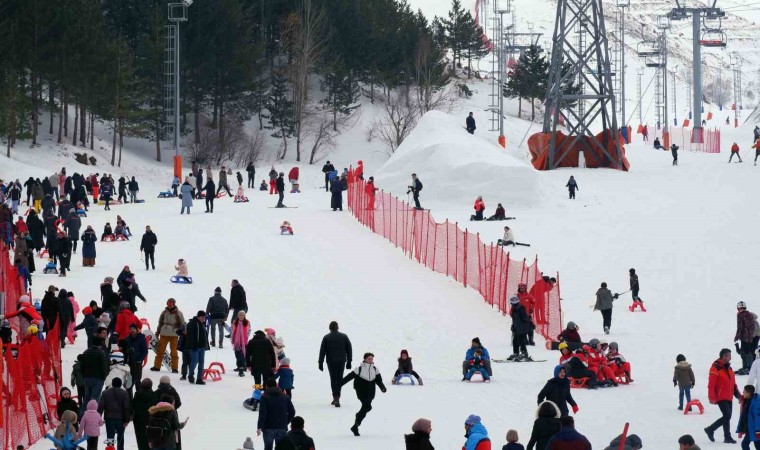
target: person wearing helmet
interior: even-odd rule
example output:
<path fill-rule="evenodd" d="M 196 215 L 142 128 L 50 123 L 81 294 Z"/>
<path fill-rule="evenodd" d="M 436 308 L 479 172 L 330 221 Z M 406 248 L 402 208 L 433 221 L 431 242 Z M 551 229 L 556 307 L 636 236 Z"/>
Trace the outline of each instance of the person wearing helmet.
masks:
<path fill-rule="evenodd" d="M 514 296 L 509 301 L 511 306 L 510 315 L 512 319 L 512 323 L 511 327 L 513 344 L 513 353 L 508 359 L 516 362 L 533 361 L 528 354 L 526 345 L 528 340 L 528 334 L 534 328 L 525 307 L 521 303 L 518 297 Z"/>
<path fill-rule="evenodd" d="M 525 309 L 531 322 L 531 328 L 528 334 L 528 345 L 535 346 L 534 337 L 535 324 L 534 317 L 533 319 L 536 302 L 533 296 L 527 291 L 527 284 L 521 282 L 518 286 L 517 296 L 521 304 Z"/>
<path fill-rule="evenodd" d="M 607 364 L 607 360 L 599 348 L 600 342 L 598 339 L 594 338 L 589 341 L 587 352 L 587 358 L 589 370 L 595 373 L 599 381 L 606 382 L 614 387 L 618 386 L 615 374 L 612 368 Z"/>
<path fill-rule="evenodd" d="M 564 364 L 570 360 L 573 356 L 572 352 L 569 347 L 567 342 L 561 342 L 558 346 L 558 350 L 560 351 L 561 355 L 559 360 L 559 364 Z"/>
<path fill-rule="evenodd" d="M 588 378 L 589 380 L 587 385 L 589 389 L 597 389 L 597 381 L 596 374 L 588 368 L 589 366 L 587 354 L 590 349 L 586 344 L 583 347 L 576 350 L 566 364 L 568 377 L 576 379 Z"/>
<path fill-rule="evenodd" d="M 737 348 L 742 360 L 742 368 L 735 373 L 739 375 L 747 375 L 753 362 L 753 343 L 755 331 L 755 320 L 752 313 L 748 311 L 745 302 L 741 301 L 737 303 L 737 329 L 734 340 L 737 344 Z"/>
<path fill-rule="evenodd" d="M 611 342 L 609 345 L 609 351 L 606 356 L 607 360 L 615 375 L 619 377 L 621 376 L 625 376 L 629 383 L 634 381 L 631 376 L 631 364 L 619 353 L 618 342 Z"/>
<path fill-rule="evenodd" d="M 561 332 L 557 337 L 558 341 L 567 343 L 570 349 L 570 351 L 580 347 L 581 342 L 581 338 L 579 334 L 579 326 L 575 322 L 571 321 L 567 323 L 566 329 Z"/>

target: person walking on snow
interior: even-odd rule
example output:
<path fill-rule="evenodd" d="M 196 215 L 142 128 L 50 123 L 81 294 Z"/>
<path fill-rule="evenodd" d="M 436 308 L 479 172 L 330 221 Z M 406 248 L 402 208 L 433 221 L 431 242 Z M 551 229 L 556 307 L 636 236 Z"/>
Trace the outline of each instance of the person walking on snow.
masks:
<path fill-rule="evenodd" d="M 206 311 L 200 310 L 194 318 L 186 326 L 185 350 L 190 354 L 191 360 L 188 375 L 188 382 L 200 385 L 206 385 L 202 378 L 202 373 L 205 367 L 205 352 L 209 350 L 208 340 L 208 336 L 206 328 Z"/>
<path fill-rule="evenodd" d="M 166 307 L 159 316 L 156 337 L 158 344 L 156 351 L 156 356 L 151 371 L 160 371 L 161 364 L 168 344 L 170 349 L 171 367 L 173 373 L 178 373 L 179 361 L 177 350 L 179 337 L 178 331 L 186 324 L 185 319 L 182 313 L 176 306 L 176 302 L 173 298 L 169 298 L 166 303 Z"/>
<path fill-rule="evenodd" d="M 673 381 L 674 387 L 679 387 L 679 405 L 678 410 L 683 410 L 684 406 L 684 396 L 687 404 L 691 401 L 691 390 L 695 385 L 695 377 L 690 363 L 687 362 L 685 357 L 682 353 L 676 356 L 677 365 L 674 368 Z M 752 383 L 748 380 L 750 384 Z"/>
<path fill-rule="evenodd" d="M 272 376 L 276 369 L 277 361 L 273 346 L 262 330 L 255 331 L 251 340 L 247 343 L 245 352 L 246 356 L 246 365 L 250 370 L 256 384 L 260 384 L 264 383 Z"/>
<path fill-rule="evenodd" d="M 193 188 L 188 178 L 186 178 L 184 182 L 180 187 L 181 203 L 181 214 L 184 214 L 186 209 L 189 216 L 191 208 L 193 205 Z"/>
<path fill-rule="evenodd" d="M 574 419 L 570 416 L 565 416 L 560 419 L 562 428 L 555 436 L 550 439 L 545 450 L 591 450 L 592 446 L 586 437 L 578 432 L 574 426 Z"/>
<path fill-rule="evenodd" d="M 634 303 L 637 302 L 643 304 L 643 302 L 640 298 L 638 294 L 640 289 L 639 283 L 639 279 L 634 268 L 630 268 L 629 271 L 629 283 L 630 289 L 632 293 L 632 299 Z"/>
<path fill-rule="evenodd" d="M 741 301 L 737 303 L 737 327 L 734 341 L 738 343 L 737 347 L 742 360 L 742 368 L 736 372 L 739 375 L 747 375 L 752 364 L 755 348 L 753 345 L 755 330 L 755 318 L 752 313 L 747 310 L 745 302 Z"/>
<path fill-rule="evenodd" d="M 488 432 L 481 422 L 481 418 L 475 414 L 468 416 L 464 424 L 466 441 L 461 450 L 491 450 L 491 442 L 488 436 Z"/>
<path fill-rule="evenodd" d="M 250 188 L 254 188 L 255 186 L 255 166 L 252 161 L 246 166 L 246 171 L 248 176 L 247 183 L 247 187 Z"/>
<path fill-rule="evenodd" d="M 334 172 L 335 168 L 333 164 L 328 160 L 325 164 L 322 169 L 323 174 L 324 172 L 325 182 L 325 191 L 328 192 L 329 190 L 329 173 Z"/>
<path fill-rule="evenodd" d="M 275 182 L 278 195 L 278 202 L 276 206 L 278 208 L 284 208 L 287 207 L 283 204 L 285 192 L 284 177 L 284 173 L 280 172 Z"/>
<path fill-rule="evenodd" d="M 295 409 L 289 397 L 284 394 L 277 386 L 276 380 L 269 378 L 266 382 L 266 390 L 263 395 L 259 407 L 259 414 L 257 424 L 257 436 L 263 434 L 264 446 L 264 450 L 273 450 L 275 442 L 281 440 L 287 432 L 288 425 L 295 416 Z"/>
<path fill-rule="evenodd" d="M 232 324 L 231 339 L 232 345 L 236 360 L 236 370 L 240 377 L 244 377 L 246 369 L 246 348 L 248 341 L 248 337 L 250 333 L 250 323 L 246 318 L 246 312 L 240 309 L 234 317 Z"/>
<path fill-rule="evenodd" d="M 223 188 L 227 192 L 229 197 L 232 197 L 228 184 L 227 178 L 227 174 L 225 166 L 223 166 L 219 172 L 219 182 L 217 190 L 215 193 L 215 195 L 219 193 Z"/>
<path fill-rule="evenodd" d="M 466 119 L 466 128 L 468 132 L 468 133 L 473 134 L 476 129 L 476 125 L 475 120 L 473 116 L 473 112 L 469 112 L 469 114 L 467 118 Z"/>
<path fill-rule="evenodd" d="M 613 301 L 618 298 L 618 294 L 613 295 L 607 287 L 607 282 L 602 282 L 600 287 L 596 293 L 596 303 L 594 307 L 594 311 L 600 310 L 603 320 L 603 326 L 605 334 L 609 334 L 611 326 L 612 311 L 613 305 Z"/>
<path fill-rule="evenodd" d="M 751 147 L 753 148 L 757 149 L 756 150 L 754 161 L 754 165 L 756 166 L 757 164 L 757 160 L 760 155 L 760 138 L 758 138 L 757 140 L 756 138 L 754 145 Z"/>
<path fill-rule="evenodd" d="M 730 423 L 732 412 L 732 406 L 733 398 L 740 399 L 740 394 L 735 382 L 735 375 L 730 365 L 731 357 L 731 350 L 725 348 L 720 351 L 718 359 L 711 365 L 708 382 L 708 396 L 710 404 L 718 405 L 721 413 L 721 417 L 704 429 L 705 432 L 711 442 L 715 442 L 714 432 L 722 426 L 724 434 L 724 443 L 737 443 L 731 436 Z"/>
<path fill-rule="evenodd" d="M 269 172 L 269 183 L 270 189 L 269 194 L 272 195 L 276 193 L 277 192 L 276 185 L 278 174 L 273 165 L 271 169 Z"/>
<path fill-rule="evenodd" d="M 216 340 L 216 331 L 219 330 L 219 349 L 223 348 L 224 330 L 224 324 L 229 313 L 229 306 L 227 301 L 221 294 L 222 291 L 220 287 L 216 287 L 213 296 L 209 298 L 206 308 L 206 313 L 210 318 L 210 329 L 211 339 L 210 346 L 215 348 Z"/>
<path fill-rule="evenodd" d="M 739 152 L 740 150 L 738 144 L 734 142 L 731 148 L 731 153 L 729 159 L 729 164 L 731 162 L 733 157 L 736 156 L 738 157 L 740 163 L 743 162 L 741 156 Z"/>
<path fill-rule="evenodd" d="M 339 332 L 339 326 L 336 321 L 332 321 L 329 325 L 329 333 L 324 336 L 321 343 L 319 355 L 318 366 L 320 371 L 324 371 L 324 362 L 326 361 L 330 378 L 333 400 L 330 404 L 336 407 L 340 407 L 340 401 L 341 391 L 344 369 L 351 370 L 352 352 L 352 347 L 351 342 L 346 334 Z"/>
<path fill-rule="evenodd" d="M 350 429 L 355 436 L 360 436 L 359 431 L 359 427 L 366 416 L 372 409 L 372 402 L 376 393 L 376 386 L 379 387 L 382 393 L 386 393 L 387 389 L 383 383 L 381 375 L 374 364 L 374 354 L 368 352 L 364 354 L 362 363 L 343 378 L 341 384 L 344 385 L 353 380 L 354 387 L 358 399 L 361 403 L 361 409 L 356 413 L 354 425 Z"/>
<path fill-rule="evenodd" d="M 209 171 L 206 184 L 203 188 L 204 192 L 204 196 L 206 208 L 206 213 L 213 213 L 213 205 L 216 193 L 216 186 L 214 182 Z"/>
<path fill-rule="evenodd" d="M 678 163 L 678 153 L 679 147 L 674 143 L 673 143 L 670 148 L 673 157 L 673 161 L 672 165 L 677 167 Z"/>
<path fill-rule="evenodd" d="M 333 211 L 339 210 L 342 211 L 342 194 L 343 190 L 342 185 L 339 178 L 335 177 L 330 185 L 331 199 L 331 207 Z"/>
<path fill-rule="evenodd" d="M 575 199 L 575 191 L 579 189 L 578 185 L 575 179 L 574 180 L 574 176 L 570 176 L 570 178 L 567 183 L 566 186 L 568 188 L 569 194 L 569 199 Z"/>
<path fill-rule="evenodd" d="M 424 209 L 420 206 L 419 196 L 420 192 L 423 188 L 422 183 L 414 172 L 412 175 L 412 184 L 409 188 L 407 194 L 411 192 L 415 203 L 415 209 L 420 210 Z"/>
<path fill-rule="evenodd" d="M 149 268 L 149 260 L 151 266 L 154 271 L 155 269 L 155 259 L 154 257 L 155 247 L 157 244 L 157 238 L 151 229 L 150 225 L 146 226 L 144 235 L 142 237 L 140 247 L 140 251 L 144 253 L 146 270 L 150 269 Z"/>

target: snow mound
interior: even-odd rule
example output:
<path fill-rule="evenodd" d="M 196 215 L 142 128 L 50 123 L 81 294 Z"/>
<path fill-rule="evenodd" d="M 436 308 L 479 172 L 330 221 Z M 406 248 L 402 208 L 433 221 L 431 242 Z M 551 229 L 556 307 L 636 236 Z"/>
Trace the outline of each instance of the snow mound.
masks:
<path fill-rule="evenodd" d="M 405 194 L 411 182 L 411 174 L 416 173 L 423 184 L 422 205 L 428 200 L 471 204 L 479 194 L 487 201 L 513 205 L 532 206 L 539 204 L 543 197 L 542 175 L 528 163 L 512 156 L 489 138 L 468 134 L 464 128 L 464 120 L 438 111 L 432 111 L 425 114 L 419 121 L 416 127 L 391 157 L 374 175 L 376 184 L 379 188 L 400 195 Z"/>

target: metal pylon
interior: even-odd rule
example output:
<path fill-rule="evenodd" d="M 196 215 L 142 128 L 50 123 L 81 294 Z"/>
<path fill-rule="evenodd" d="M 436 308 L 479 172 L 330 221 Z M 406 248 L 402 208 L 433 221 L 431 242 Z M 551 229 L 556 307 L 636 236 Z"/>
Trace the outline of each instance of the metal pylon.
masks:
<path fill-rule="evenodd" d="M 549 151 L 547 169 L 556 169 L 571 149 L 577 146 L 579 151 L 588 151 L 593 154 L 601 153 L 608 166 L 624 170 L 617 121 L 614 113 L 615 101 L 612 86 L 607 33 L 605 27 L 601 0 L 558 0 L 556 22 L 553 38 L 551 63 L 546 98 L 543 132 L 550 133 Z M 555 145 L 561 117 L 565 118 L 569 136 L 559 149 Z M 577 94 L 569 92 L 568 85 L 578 79 L 583 79 L 584 92 Z M 573 101 L 584 104 L 583 112 L 579 113 L 567 104 Z M 592 130 L 592 126 L 603 132 L 600 140 Z M 578 48 L 578 42 L 584 43 L 583 49 Z M 582 36 L 575 36 L 577 30 L 581 31 Z M 563 66 L 570 67 L 563 74 Z"/>
<path fill-rule="evenodd" d="M 175 65 L 175 42 L 177 38 L 177 28 L 174 24 L 165 26 L 166 34 L 166 44 L 164 50 L 164 115 L 163 120 L 164 124 L 163 129 L 165 137 L 170 137 L 174 135 L 175 117 L 175 78 L 176 74 Z"/>

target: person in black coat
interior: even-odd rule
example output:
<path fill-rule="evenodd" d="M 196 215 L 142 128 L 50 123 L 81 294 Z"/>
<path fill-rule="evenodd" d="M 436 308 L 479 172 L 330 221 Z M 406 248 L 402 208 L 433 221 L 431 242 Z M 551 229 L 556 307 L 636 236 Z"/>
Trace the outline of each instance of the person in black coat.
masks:
<path fill-rule="evenodd" d="M 148 348 L 146 336 L 140 332 L 135 324 L 130 324 L 129 329 L 129 335 L 125 338 L 129 347 L 132 349 L 133 355 L 133 360 L 130 366 L 130 372 L 135 383 L 142 378 L 142 373 L 143 363 L 146 359 L 148 355 Z"/>
<path fill-rule="evenodd" d="M 60 336 L 61 348 L 65 347 L 65 340 L 67 336 L 69 325 L 71 322 L 75 320 L 73 305 L 69 299 L 69 295 L 67 289 L 61 289 L 59 292 L 58 301 L 60 328 Z"/>
<path fill-rule="evenodd" d="M 212 178 L 209 177 L 204 187 L 203 187 L 205 198 L 206 213 L 213 213 L 213 205 L 216 193 L 216 186 Z"/>
<path fill-rule="evenodd" d="M 276 363 L 277 359 L 271 342 L 263 331 L 257 330 L 246 346 L 246 366 L 250 369 L 256 384 L 261 384 L 269 379 L 275 371 Z"/>
<path fill-rule="evenodd" d="M 342 211 L 342 191 L 343 193 L 342 185 L 339 178 L 335 177 L 330 187 L 331 197 L 331 207 L 333 211 L 339 210 Z"/>
<path fill-rule="evenodd" d="M 122 201 L 124 203 L 128 203 L 127 198 L 126 189 L 127 191 L 127 182 L 124 176 L 122 175 L 118 180 L 118 201 Z"/>
<path fill-rule="evenodd" d="M 284 173 L 280 172 L 278 177 L 276 181 L 276 187 L 278 194 L 278 202 L 276 207 L 281 208 L 286 207 L 283 203 L 285 191 L 284 177 Z"/>
<path fill-rule="evenodd" d="M 38 252 L 45 246 L 44 244 L 45 228 L 44 224 L 33 209 L 29 214 L 26 221 L 29 232 L 32 239 L 34 249 Z"/>
<path fill-rule="evenodd" d="M 154 257 L 155 247 L 157 244 L 157 239 L 156 235 L 152 231 L 150 226 L 146 226 L 145 232 L 141 240 L 140 250 L 145 253 L 145 262 L 146 270 L 148 270 L 149 259 L 152 269 L 155 270 L 155 262 Z"/>
<path fill-rule="evenodd" d="M 543 388 L 538 395 L 538 404 L 541 404 L 544 400 L 548 400 L 552 402 L 559 408 L 560 414 L 563 417 L 569 414 L 567 404 L 570 404 L 574 413 L 577 413 L 578 407 L 571 394 L 570 383 L 567 378 L 565 366 L 557 365 L 554 370 L 554 377 L 548 380 Z"/>
<path fill-rule="evenodd" d="M 409 188 L 408 194 L 410 191 L 413 195 L 413 199 L 415 203 L 415 208 L 419 210 L 423 209 L 421 206 L 419 199 L 419 195 L 423 187 L 423 186 L 417 175 L 413 173 L 412 176 L 412 184 Z"/>
<path fill-rule="evenodd" d="M 164 395 L 170 395 L 174 400 L 174 407 L 177 411 L 181 406 L 182 404 L 180 396 L 176 389 L 171 385 L 171 380 L 169 376 L 165 375 L 160 377 L 160 381 L 158 386 L 155 391 L 156 395 L 160 398 Z"/>
<path fill-rule="evenodd" d="M 579 189 L 578 185 L 575 179 L 574 180 L 574 176 L 570 176 L 570 178 L 567 183 L 566 186 L 568 188 L 569 194 L 569 199 L 575 199 L 575 191 Z"/>
<path fill-rule="evenodd" d="M 246 169 L 247 175 L 248 176 L 247 181 L 247 187 L 250 188 L 255 188 L 255 167 L 252 161 L 247 165 Z"/>
<path fill-rule="evenodd" d="M 58 289 L 57 287 L 51 285 L 45 293 L 41 302 L 41 307 L 40 314 L 43 320 L 46 332 L 53 329 L 58 320 L 59 312 L 59 301 L 55 294 Z"/>
<path fill-rule="evenodd" d="M 404 436 L 405 440 L 405 450 L 434 450 L 434 448 L 430 441 L 430 434 L 432 430 L 432 425 L 429 419 L 421 418 L 416 420 L 412 426 L 412 434 L 407 434 Z"/>
<path fill-rule="evenodd" d="M 551 400 L 546 400 L 539 404 L 537 412 L 537 417 L 534 422 L 530 438 L 527 445 L 527 450 L 542 450 L 546 449 L 547 443 L 561 428 L 561 424 L 559 419 L 561 414 L 559 408 Z"/>
<path fill-rule="evenodd" d="M 678 154 L 679 146 L 678 146 L 674 143 L 673 143 L 670 148 L 673 158 L 672 166 L 677 166 L 678 164 Z"/>
<path fill-rule="evenodd" d="M 328 372 L 330 377 L 333 400 L 330 405 L 340 407 L 339 398 L 340 400 L 344 368 L 350 371 L 352 358 L 352 347 L 351 342 L 347 335 L 338 331 L 340 327 L 336 321 L 332 321 L 329 325 L 330 332 L 324 336 L 321 343 L 318 363 L 320 371 L 324 371 L 324 362 L 327 361 Z"/>
<path fill-rule="evenodd" d="M 60 266 L 60 272 L 59 276 L 64 277 L 66 276 L 66 271 L 70 270 L 70 264 L 72 249 L 73 248 L 71 239 L 65 234 L 63 232 L 59 232 L 57 237 L 58 255 Z"/>
<path fill-rule="evenodd" d="M 139 385 L 131 404 L 131 411 L 138 448 L 138 450 L 150 450 L 149 441 L 146 430 L 150 417 L 148 412 L 149 408 L 156 405 L 159 401 L 159 397 L 153 389 L 153 383 L 151 379 L 145 377 Z"/>
<path fill-rule="evenodd" d="M 304 429 L 305 425 L 305 422 L 303 418 L 299 416 L 294 416 L 290 423 L 291 430 L 284 437 L 276 443 L 275 450 L 296 450 L 300 449 L 307 450 L 314 449 L 315 445 L 313 439 L 307 435 Z"/>
<path fill-rule="evenodd" d="M 335 171 L 335 168 L 333 164 L 328 160 L 324 166 L 323 165 L 322 172 L 324 173 L 325 181 L 325 190 L 326 192 L 330 189 L 328 188 L 329 182 L 329 176 L 328 174 L 333 171 Z M 31 188 L 28 188 L 28 193 L 30 192 L 29 189 Z"/>
<path fill-rule="evenodd" d="M 246 297 L 246 293 L 243 287 L 237 279 L 233 279 L 231 283 L 231 288 L 229 306 L 229 310 L 232 311 L 232 320 L 236 319 L 239 311 L 243 311 L 248 312 L 248 307 Z"/>
<path fill-rule="evenodd" d="M 368 352 L 364 354 L 362 363 L 343 378 L 342 383 L 344 385 L 353 379 L 354 387 L 358 399 L 361 403 L 361 409 L 356 413 L 354 425 L 350 428 L 355 436 L 359 436 L 359 431 L 358 429 L 366 415 L 372 408 L 371 404 L 376 394 L 376 386 L 380 388 L 381 392 L 385 393 L 387 390 L 383 383 L 381 375 L 378 370 L 374 365 L 374 355 Z"/>
<path fill-rule="evenodd" d="M 284 394 L 277 386 L 276 380 L 269 378 L 266 382 L 266 390 L 261 399 L 257 424 L 257 435 L 263 432 L 264 450 L 272 450 L 275 440 L 281 440 L 283 436 L 287 433 L 287 426 L 295 416 L 295 409 L 290 398 Z"/>
<path fill-rule="evenodd" d="M 471 134 L 474 134 L 474 132 L 476 128 L 475 120 L 473 116 L 473 112 L 469 112 L 469 114 L 467 118 L 466 119 L 466 127 L 467 131 Z"/>
<path fill-rule="evenodd" d="M 93 338 L 93 345 L 86 350 L 76 358 L 80 363 L 80 369 L 85 381 L 85 398 L 80 400 L 81 407 L 80 411 L 84 412 L 84 406 L 91 400 L 99 401 L 105 379 L 107 378 L 109 371 L 109 361 L 102 347 L 104 344 L 103 338 L 98 337 Z"/>
<path fill-rule="evenodd" d="M 524 307 L 520 302 L 518 297 L 514 296 L 509 300 L 511 308 L 510 313 L 512 320 L 511 330 L 513 334 L 512 338 L 513 348 L 513 359 L 517 361 L 526 361 L 530 360 L 527 350 L 528 335 L 533 328 L 533 324 Z"/>
<path fill-rule="evenodd" d="M 59 219 L 64 220 L 68 217 L 69 212 L 74 206 L 71 201 L 68 200 L 64 198 L 65 199 L 61 200 L 58 206 L 58 213 Z"/>
<path fill-rule="evenodd" d="M 202 373 L 205 367 L 205 352 L 209 350 L 208 333 L 206 327 L 206 314 L 204 310 L 199 310 L 195 317 L 186 324 L 186 336 L 184 344 L 184 351 L 188 352 L 191 358 L 188 376 L 188 382 L 203 385 L 206 383 L 202 379 Z M 197 380 L 193 375 L 197 368 Z"/>
<path fill-rule="evenodd" d="M 26 189 L 26 201 L 27 205 L 31 206 L 30 199 L 32 196 L 32 190 L 35 183 L 35 181 L 33 177 L 29 177 L 24 183 L 23 185 Z"/>

